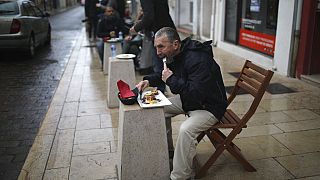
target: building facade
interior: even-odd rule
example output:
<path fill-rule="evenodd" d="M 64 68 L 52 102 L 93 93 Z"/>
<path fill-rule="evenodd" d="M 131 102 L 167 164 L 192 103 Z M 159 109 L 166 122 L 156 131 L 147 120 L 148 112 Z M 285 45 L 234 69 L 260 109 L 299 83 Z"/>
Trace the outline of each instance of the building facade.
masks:
<path fill-rule="evenodd" d="M 320 67 L 319 63 L 320 59 L 319 52 L 314 49 L 312 52 L 306 51 L 306 48 L 311 49 L 319 46 L 319 21 L 319 0 L 235 0 L 169 0 L 169 4 L 173 18 L 177 27 L 191 33 L 197 38 L 204 40 L 212 39 L 215 46 L 252 61 L 267 68 L 272 69 L 281 74 L 294 77 L 300 77 L 301 74 L 309 75 L 315 73 L 320 73 Z M 314 69 L 310 70 L 305 70 L 311 64 L 315 64 Z M 300 48 L 306 45 L 302 43 L 310 42 L 313 41 L 309 47 Z M 308 62 L 302 57 L 310 56 Z M 306 24 L 311 19 L 312 23 Z M 302 36 L 308 36 L 307 38 Z"/>

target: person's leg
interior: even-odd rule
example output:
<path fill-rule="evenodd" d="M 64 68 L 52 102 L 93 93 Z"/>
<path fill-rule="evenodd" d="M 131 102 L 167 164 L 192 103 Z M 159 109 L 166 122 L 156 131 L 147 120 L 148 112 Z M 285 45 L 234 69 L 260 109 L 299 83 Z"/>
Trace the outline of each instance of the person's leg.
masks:
<path fill-rule="evenodd" d="M 202 110 L 189 111 L 189 117 L 182 123 L 180 127 L 173 160 L 173 170 L 170 176 L 172 180 L 185 179 L 190 178 L 192 171 L 192 165 L 193 159 L 196 154 L 196 147 L 198 143 L 196 139 L 200 132 L 206 130 L 219 121 L 209 111 Z"/>
<path fill-rule="evenodd" d="M 129 52 L 129 51 L 131 44 L 132 40 L 123 40 L 122 51 L 123 54 L 128 54 Z"/>
<path fill-rule="evenodd" d="M 93 29 L 92 24 L 92 19 L 90 18 L 88 18 L 88 31 L 89 39 L 91 39 L 92 35 L 92 27 Z"/>
<path fill-rule="evenodd" d="M 97 30 L 98 18 L 97 17 L 93 19 L 93 39 L 96 40 L 97 36 Z"/>
<path fill-rule="evenodd" d="M 167 138 L 169 154 L 169 158 L 173 158 L 174 150 L 172 135 L 172 131 L 171 118 L 179 114 L 183 114 L 185 113 L 182 108 L 182 105 L 181 100 L 179 95 L 175 95 L 175 96 L 168 98 L 169 100 L 172 104 L 168 106 L 164 106 L 165 118 L 166 122 Z"/>
<path fill-rule="evenodd" d="M 102 65 L 103 63 L 104 49 L 104 43 L 102 39 L 99 39 L 97 42 L 97 48 L 98 52 L 101 62 Z"/>

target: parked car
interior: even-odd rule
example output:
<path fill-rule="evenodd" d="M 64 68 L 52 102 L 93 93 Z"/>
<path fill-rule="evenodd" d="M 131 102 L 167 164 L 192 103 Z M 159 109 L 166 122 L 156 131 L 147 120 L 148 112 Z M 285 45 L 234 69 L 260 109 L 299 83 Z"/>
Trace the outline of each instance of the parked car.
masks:
<path fill-rule="evenodd" d="M 51 26 L 48 18 L 50 14 L 42 12 L 32 1 L 26 0 L 0 0 L 0 49 L 17 49 L 22 50 L 32 57 L 35 53 L 36 47 L 46 44 L 50 44 L 51 40 Z"/>

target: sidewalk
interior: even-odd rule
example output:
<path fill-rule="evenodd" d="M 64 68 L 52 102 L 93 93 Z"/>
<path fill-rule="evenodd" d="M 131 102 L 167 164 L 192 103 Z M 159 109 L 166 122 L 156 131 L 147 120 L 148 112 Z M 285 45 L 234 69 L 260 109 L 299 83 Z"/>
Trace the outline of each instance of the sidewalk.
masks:
<path fill-rule="evenodd" d="M 85 47 L 88 43 L 83 30 L 79 36 L 63 76 L 57 89 L 49 109 L 20 174 L 19 179 L 27 179 L 36 180 L 40 179 L 77 180 L 117 179 L 116 163 L 118 158 L 117 151 L 118 109 L 110 109 L 106 108 L 107 77 L 103 75 L 96 51 L 92 48 Z M 248 126 L 238 137 L 235 142 L 242 150 L 245 157 L 257 168 L 257 172 L 246 172 L 240 164 L 226 152 L 218 160 L 203 179 L 209 180 L 217 179 L 320 179 L 320 89 L 296 79 L 289 78 L 275 74 L 272 80 L 272 93 L 266 92 L 255 115 L 249 122 Z M 214 48 L 215 58 L 220 65 L 222 70 L 226 87 L 234 85 L 236 79 L 232 74 L 241 70 L 244 60 L 236 56 Z M 200 142 L 197 150 L 201 161 L 207 158 L 213 147 L 207 142 Z M 247 103 L 246 95 L 242 95 L 232 106 L 239 114 L 243 113 Z M 175 140 L 180 123 L 184 120 L 184 116 L 178 116 L 173 119 L 173 132 Z M 142 76 L 137 76 L 137 82 L 141 80 Z"/>

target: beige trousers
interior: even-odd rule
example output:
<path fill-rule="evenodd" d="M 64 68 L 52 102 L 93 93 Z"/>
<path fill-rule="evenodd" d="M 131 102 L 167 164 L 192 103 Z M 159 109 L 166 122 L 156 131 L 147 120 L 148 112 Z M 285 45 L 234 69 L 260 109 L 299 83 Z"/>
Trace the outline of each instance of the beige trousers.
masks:
<path fill-rule="evenodd" d="M 175 149 L 174 151 L 173 166 L 173 170 L 170 177 L 173 180 L 184 180 L 191 177 L 192 171 L 192 165 L 193 159 L 196 154 L 196 147 L 198 143 L 196 139 L 200 132 L 206 130 L 213 125 L 218 122 L 218 121 L 213 114 L 205 110 L 196 110 L 187 112 L 188 117 L 181 125 L 179 131 Z M 168 98 L 172 104 L 172 105 L 164 107 L 165 116 L 167 120 L 176 115 L 185 113 L 182 108 L 181 100 L 179 95 L 175 95 L 175 96 Z"/>

